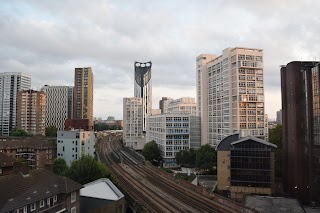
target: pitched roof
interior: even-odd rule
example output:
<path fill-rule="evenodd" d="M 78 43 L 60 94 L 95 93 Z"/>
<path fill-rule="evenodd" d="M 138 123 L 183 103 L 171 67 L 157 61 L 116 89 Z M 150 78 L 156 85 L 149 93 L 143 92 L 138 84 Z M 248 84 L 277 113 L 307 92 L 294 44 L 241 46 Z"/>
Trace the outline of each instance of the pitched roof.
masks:
<path fill-rule="evenodd" d="M 124 196 L 118 188 L 107 178 L 102 178 L 84 185 L 84 186 L 85 187 L 80 190 L 80 196 L 107 200 L 111 200 L 116 201 L 124 197 Z"/>
<path fill-rule="evenodd" d="M 61 193 L 67 194 L 80 189 L 82 185 L 68 178 L 62 177 L 54 174 L 46 170 L 42 169 L 38 169 L 34 170 L 30 170 L 28 175 L 16 174 L 8 175 L 0 177 L 0 212 L 6 212 L 14 210 L 30 204 L 47 198 Z"/>
<path fill-rule="evenodd" d="M 268 146 L 273 146 L 271 147 L 277 148 L 277 145 L 274 144 L 264 140 L 250 135 L 251 136 L 248 136 L 237 141 L 231 143 L 231 145 L 234 145 L 248 140 L 252 140 L 256 142 L 261 143 Z"/>
<path fill-rule="evenodd" d="M 16 160 L 12 158 L 1 152 L 0 153 L 0 168 L 3 167 L 8 167 L 13 166 L 13 164 L 15 161 Z"/>

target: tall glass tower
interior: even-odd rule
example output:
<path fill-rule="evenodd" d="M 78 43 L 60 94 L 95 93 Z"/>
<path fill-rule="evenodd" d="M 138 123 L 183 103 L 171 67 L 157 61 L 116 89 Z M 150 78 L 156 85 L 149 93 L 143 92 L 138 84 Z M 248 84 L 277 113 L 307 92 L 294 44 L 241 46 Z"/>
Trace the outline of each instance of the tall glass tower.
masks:
<path fill-rule="evenodd" d="M 150 62 L 140 63 L 142 62 L 135 62 L 134 65 L 135 70 L 134 75 L 135 80 L 134 87 L 134 97 L 138 98 L 142 98 L 142 108 L 143 110 L 142 115 L 143 127 L 143 131 L 146 131 L 146 115 L 150 113 L 151 113 L 152 105 L 152 91 L 151 70 L 152 64 L 150 60 Z"/>

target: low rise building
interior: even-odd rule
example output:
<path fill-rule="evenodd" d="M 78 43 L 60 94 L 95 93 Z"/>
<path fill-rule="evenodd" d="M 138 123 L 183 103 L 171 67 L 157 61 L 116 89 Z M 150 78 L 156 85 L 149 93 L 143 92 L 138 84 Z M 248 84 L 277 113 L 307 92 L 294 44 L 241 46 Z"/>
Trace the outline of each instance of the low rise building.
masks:
<path fill-rule="evenodd" d="M 230 194 L 231 198 L 237 200 L 242 200 L 246 194 L 252 194 L 271 195 L 274 191 L 275 178 L 274 177 L 274 150 L 277 146 L 264 140 L 252 136 L 248 136 L 244 138 L 240 138 L 239 134 L 233 134 L 223 139 L 217 147 L 218 158 L 217 159 L 217 170 L 218 190 L 225 191 Z"/>
<path fill-rule="evenodd" d="M 80 212 L 95 213 L 106 212 L 125 213 L 125 197 L 121 192 L 110 180 L 106 178 L 101 179 L 97 180 L 84 185 L 84 188 L 80 189 Z"/>
<path fill-rule="evenodd" d="M 94 157 L 95 153 L 95 145 L 97 140 L 95 136 L 93 131 L 73 130 L 69 130 L 71 131 L 58 131 L 57 136 L 57 157 L 63 158 L 66 162 L 69 167 L 74 160 L 79 160 L 82 155 L 88 155 Z"/>
<path fill-rule="evenodd" d="M 148 142 L 154 140 L 158 145 L 160 149 L 164 167 L 174 167 L 178 166 L 176 163 L 175 157 L 176 153 L 182 150 L 187 150 L 191 148 L 196 149 L 200 147 L 201 140 L 200 137 L 201 133 L 200 132 L 199 117 L 183 113 L 170 113 L 166 114 L 151 115 L 147 117 L 147 126 L 146 139 Z"/>
<path fill-rule="evenodd" d="M 42 212 L 69 212 L 73 213 L 80 212 L 80 206 L 79 191 L 82 187 L 82 185 L 70 179 L 56 175 L 44 169 L 29 170 L 28 173 L 20 173 L 3 176 L 0 176 L 0 187 L 1 191 L 0 196 L 0 212 L 13 212 L 17 213 Z"/>
<path fill-rule="evenodd" d="M 18 160 L 26 161 L 30 169 L 43 168 L 45 167 L 45 164 L 52 164 L 54 159 L 56 158 L 56 153 L 57 147 L 55 139 L 51 139 L 43 137 L 36 136 L 34 137 L 0 137 L 0 152 L 5 154 L 14 159 Z"/>

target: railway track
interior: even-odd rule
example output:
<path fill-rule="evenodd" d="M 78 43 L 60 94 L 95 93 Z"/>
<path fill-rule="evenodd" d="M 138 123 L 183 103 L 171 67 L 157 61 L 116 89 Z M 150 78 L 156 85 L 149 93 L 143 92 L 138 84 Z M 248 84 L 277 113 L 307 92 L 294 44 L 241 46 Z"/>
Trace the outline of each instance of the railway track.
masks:
<path fill-rule="evenodd" d="M 207 212 L 228 213 L 226 212 L 234 213 L 239 212 L 239 209 L 234 209 L 194 192 L 179 185 L 173 180 L 169 180 L 160 175 L 156 168 L 150 168 L 149 166 L 141 165 L 137 165 L 133 163 L 128 159 L 123 156 L 122 160 L 125 164 L 120 165 L 120 164 L 114 162 L 111 156 L 112 149 L 116 151 L 120 149 L 120 145 L 114 139 L 111 143 L 106 140 L 99 144 L 99 150 L 105 152 L 101 155 L 105 158 L 104 162 L 108 164 L 116 177 L 118 178 L 125 191 L 142 205 L 146 211 L 151 212 Z"/>

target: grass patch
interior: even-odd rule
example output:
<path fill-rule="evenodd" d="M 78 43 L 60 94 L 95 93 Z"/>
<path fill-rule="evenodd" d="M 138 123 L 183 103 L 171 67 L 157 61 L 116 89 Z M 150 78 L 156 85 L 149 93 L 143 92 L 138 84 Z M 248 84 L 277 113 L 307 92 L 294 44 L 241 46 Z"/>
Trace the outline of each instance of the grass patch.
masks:
<path fill-rule="evenodd" d="M 174 172 L 170 169 L 166 168 L 161 168 L 162 170 L 168 173 L 172 173 Z"/>
<path fill-rule="evenodd" d="M 190 176 L 189 176 L 186 174 L 182 173 L 178 173 L 177 175 L 176 173 L 176 178 L 182 179 L 186 181 L 191 182 L 196 178 L 196 175 L 194 174 L 190 174 Z"/>

